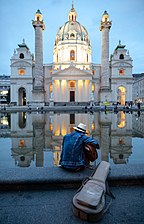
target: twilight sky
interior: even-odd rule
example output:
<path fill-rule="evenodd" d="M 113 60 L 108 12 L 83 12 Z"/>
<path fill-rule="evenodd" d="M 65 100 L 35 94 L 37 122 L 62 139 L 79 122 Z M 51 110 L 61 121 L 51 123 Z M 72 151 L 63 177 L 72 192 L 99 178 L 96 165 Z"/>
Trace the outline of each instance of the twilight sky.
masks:
<path fill-rule="evenodd" d="M 43 42 L 44 64 L 51 63 L 52 61 L 53 48 L 56 35 L 58 28 L 64 24 L 68 19 L 68 14 L 71 8 L 72 0 L 0 0 L 0 23 L 1 27 L 0 38 L 0 74 L 10 75 L 10 59 L 13 54 L 14 50 L 18 47 L 17 44 L 21 44 L 24 37 L 27 46 L 30 48 L 31 53 L 34 53 L 34 30 L 31 23 L 34 18 L 35 13 L 39 8 L 42 13 L 46 28 L 43 34 Z M 110 20 L 112 20 L 112 26 L 110 32 L 110 54 L 112 54 L 120 39 L 122 44 L 126 45 L 126 49 L 128 49 L 133 61 L 133 73 L 140 73 L 144 72 L 144 0 L 74 0 L 74 6 L 78 16 L 77 19 L 88 31 L 92 46 L 92 62 L 97 64 L 101 63 L 101 32 L 99 31 L 101 16 L 106 9 L 110 16 Z"/>

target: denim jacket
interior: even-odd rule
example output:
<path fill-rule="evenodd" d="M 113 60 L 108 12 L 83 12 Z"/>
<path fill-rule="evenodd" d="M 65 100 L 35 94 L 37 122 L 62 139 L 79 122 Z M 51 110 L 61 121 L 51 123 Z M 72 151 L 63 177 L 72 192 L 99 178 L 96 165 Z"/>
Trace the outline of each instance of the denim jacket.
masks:
<path fill-rule="evenodd" d="M 76 168 L 81 166 L 85 166 L 87 165 L 85 159 L 84 161 L 84 156 L 83 147 L 84 143 L 90 143 L 94 144 L 96 148 L 100 148 L 99 147 L 98 141 L 92 138 L 87 136 L 84 134 L 80 132 L 74 131 L 76 132 L 73 132 L 64 136 L 62 146 L 62 151 L 60 161 L 60 165 L 65 168 Z"/>

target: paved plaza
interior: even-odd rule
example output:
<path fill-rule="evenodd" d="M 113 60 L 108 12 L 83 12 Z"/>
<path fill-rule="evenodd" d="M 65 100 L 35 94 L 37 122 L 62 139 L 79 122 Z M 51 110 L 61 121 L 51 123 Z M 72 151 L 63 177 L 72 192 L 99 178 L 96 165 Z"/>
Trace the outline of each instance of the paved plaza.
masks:
<path fill-rule="evenodd" d="M 81 220 L 74 216 L 72 209 L 72 199 L 81 184 L 83 179 L 90 175 L 92 171 L 88 169 L 81 172 L 73 173 L 69 172 L 57 167 L 53 168 L 36 168 L 14 169 L 16 168 L 8 169 L 2 169 L 0 175 L 0 224 L 77 224 L 86 224 L 87 222 Z M 144 206 L 144 168 L 143 164 L 139 165 L 121 165 L 113 165 L 108 179 L 112 192 L 116 196 L 109 209 L 102 219 L 99 223 L 106 224 L 142 224 L 144 219 L 144 214 L 143 210 Z"/>

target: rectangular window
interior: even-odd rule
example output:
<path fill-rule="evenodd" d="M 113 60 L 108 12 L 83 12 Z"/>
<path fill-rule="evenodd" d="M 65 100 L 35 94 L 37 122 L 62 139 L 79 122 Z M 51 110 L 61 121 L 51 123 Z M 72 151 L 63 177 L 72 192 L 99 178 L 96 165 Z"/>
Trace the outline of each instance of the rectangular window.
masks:
<path fill-rule="evenodd" d="M 70 102 L 75 102 L 75 91 L 70 91 Z"/>
<path fill-rule="evenodd" d="M 19 147 L 24 147 L 25 145 L 25 141 L 26 140 L 22 139 L 20 140 L 19 141 Z"/>
<path fill-rule="evenodd" d="M 19 75 L 24 75 L 25 74 L 25 70 L 23 69 L 19 69 Z"/>
<path fill-rule="evenodd" d="M 120 75 L 124 75 L 124 69 L 120 69 L 119 73 Z"/>

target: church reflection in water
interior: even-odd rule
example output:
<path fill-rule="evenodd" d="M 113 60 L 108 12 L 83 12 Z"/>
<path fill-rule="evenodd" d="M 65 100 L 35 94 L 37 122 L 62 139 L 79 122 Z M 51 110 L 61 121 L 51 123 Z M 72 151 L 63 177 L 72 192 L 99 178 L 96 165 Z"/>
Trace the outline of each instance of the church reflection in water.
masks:
<path fill-rule="evenodd" d="M 53 166 L 58 166 L 60 157 L 62 140 L 64 135 L 73 131 L 73 127 L 78 125 L 81 122 L 85 123 L 87 127 L 87 131 L 90 136 L 95 138 L 99 140 L 100 145 L 100 149 L 98 152 L 100 160 L 110 161 L 116 164 L 120 164 L 127 163 L 129 158 L 132 153 L 132 114 L 120 112 L 115 114 L 113 113 L 106 113 L 102 112 L 98 113 L 56 113 L 52 112 L 46 113 L 31 113 L 22 112 L 18 113 L 12 113 L 9 120 L 10 124 L 10 128 L 11 146 L 11 155 L 15 162 L 16 166 L 24 167 L 28 167 L 33 164 L 37 167 L 42 167 L 49 163 L 51 158 Z"/>

